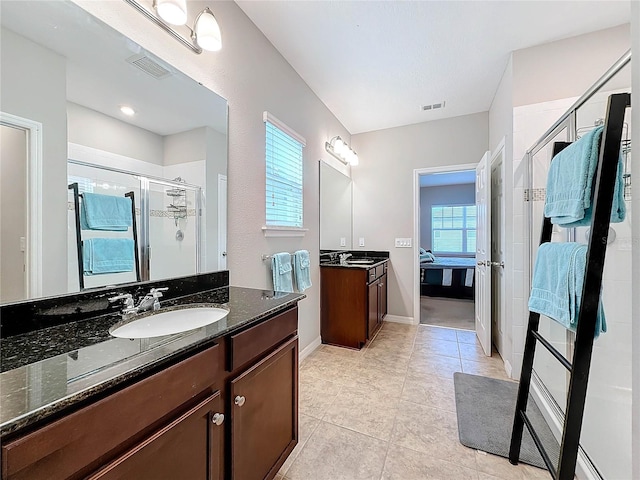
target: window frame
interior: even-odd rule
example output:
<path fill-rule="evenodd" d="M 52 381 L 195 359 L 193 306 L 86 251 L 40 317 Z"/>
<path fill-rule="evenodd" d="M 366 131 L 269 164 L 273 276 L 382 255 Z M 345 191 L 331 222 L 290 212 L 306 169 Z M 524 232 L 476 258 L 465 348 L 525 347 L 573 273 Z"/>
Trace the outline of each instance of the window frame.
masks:
<path fill-rule="evenodd" d="M 468 245 L 468 232 L 471 231 L 477 232 L 477 212 L 475 204 L 468 204 L 445 204 L 431 205 L 431 243 L 434 254 L 454 256 L 475 256 L 477 250 L 467 251 Z M 434 209 L 438 208 L 442 209 L 447 208 L 455 208 L 458 207 L 463 207 L 463 227 L 434 227 Z M 460 231 L 462 235 L 462 250 L 457 251 L 436 250 L 435 233 L 437 231 Z M 467 210 L 468 207 L 473 207 L 475 212 L 476 225 L 472 227 L 467 226 L 468 219 Z M 446 217 L 453 220 L 453 214 L 451 217 Z"/>

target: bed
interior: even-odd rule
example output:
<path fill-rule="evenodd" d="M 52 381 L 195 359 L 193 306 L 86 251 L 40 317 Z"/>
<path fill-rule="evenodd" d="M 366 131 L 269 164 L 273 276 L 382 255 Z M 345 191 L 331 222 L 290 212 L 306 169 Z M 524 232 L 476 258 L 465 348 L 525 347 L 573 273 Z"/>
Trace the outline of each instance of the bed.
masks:
<path fill-rule="evenodd" d="M 463 257 L 443 257 L 437 256 L 433 262 L 424 261 L 420 262 L 420 294 L 426 296 L 473 299 L 475 286 L 475 258 Z"/>

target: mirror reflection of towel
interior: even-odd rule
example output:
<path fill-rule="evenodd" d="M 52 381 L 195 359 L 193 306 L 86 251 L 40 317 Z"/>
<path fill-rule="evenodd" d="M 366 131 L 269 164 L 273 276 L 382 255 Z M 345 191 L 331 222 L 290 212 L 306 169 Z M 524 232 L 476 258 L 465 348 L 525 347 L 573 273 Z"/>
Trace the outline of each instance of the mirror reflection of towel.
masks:
<path fill-rule="evenodd" d="M 85 275 L 93 275 L 133 271 L 135 265 L 134 244 L 133 239 L 121 238 L 92 238 L 83 240 L 83 269 Z"/>
<path fill-rule="evenodd" d="M 80 209 L 80 217 L 81 229 L 86 230 L 121 231 L 126 231 L 132 224 L 132 216 L 131 199 L 127 197 L 87 193 L 82 193 L 82 201 Z"/>

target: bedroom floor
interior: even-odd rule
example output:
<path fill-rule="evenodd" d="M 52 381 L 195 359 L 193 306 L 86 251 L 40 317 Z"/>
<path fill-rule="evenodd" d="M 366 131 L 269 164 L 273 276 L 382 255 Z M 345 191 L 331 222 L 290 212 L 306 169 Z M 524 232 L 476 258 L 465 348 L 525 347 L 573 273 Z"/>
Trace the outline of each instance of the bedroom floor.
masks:
<path fill-rule="evenodd" d="M 320 347 L 304 360 L 300 367 L 299 418 L 299 443 L 278 474 L 275 480 L 548 480 L 548 471 L 522 464 L 513 467 L 507 459 L 468 448 L 459 443 L 452 374 L 457 371 L 503 379 L 507 378 L 502 360 L 496 352 L 491 358 L 484 355 L 474 333 L 420 325 L 413 326 L 385 322 L 372 342 L 360 351 L 324 345 Z"/>
<path fill-rule="evenodd" d="M 468 330 L 475 330 L 475 322 L 474 318 L 475 312 L 474 300 L 421 296 L 420 300 L 421 304 L 420 324 Z"/>

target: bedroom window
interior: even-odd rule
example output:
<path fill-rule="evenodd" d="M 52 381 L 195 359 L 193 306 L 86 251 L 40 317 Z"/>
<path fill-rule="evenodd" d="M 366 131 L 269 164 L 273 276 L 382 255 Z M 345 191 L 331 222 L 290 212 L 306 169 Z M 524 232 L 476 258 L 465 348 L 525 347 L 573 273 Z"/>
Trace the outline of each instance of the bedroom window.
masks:
<path fill-rule="evenodd" d="M 475 254 L 476 248 L 476 205 L 446 205 L 444 206 L 432 206 L 432 248 L 435 253 L 470 254 Z"/>
<path fill-rule="evenodd" d="M 303 137 L 267 112 L 264 112 L 263 119 L 266 125 L 266 225 L 265 230 L 274 229 L 296 230 L 303 228 L 303 149 L 306 143 Z"/>

